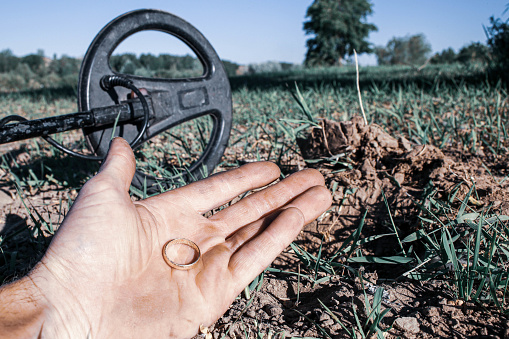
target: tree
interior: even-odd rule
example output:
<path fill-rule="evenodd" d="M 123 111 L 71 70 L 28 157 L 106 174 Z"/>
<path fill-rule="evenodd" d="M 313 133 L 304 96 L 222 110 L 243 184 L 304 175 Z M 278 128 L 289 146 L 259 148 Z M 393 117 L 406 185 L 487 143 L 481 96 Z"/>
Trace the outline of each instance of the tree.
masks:
<path fill-rule="evenodd" d="M 490 19 L 491 27 L 485 28 L 486 34 L 488 37 L 487 43 L 491 50 L 491 52 L 495 62 L 500 66 L 507 68 L 509 65 L 509 25 L 508 21 L 504 21 L 491 17 Z"/>
<path fill-rule="evenodd" d="M 222 60 L 224 67 L 226 72 L 229 77 L 237 75 L 236 74 L 236 72 L 239 67 L 239 65 L 233 62 L 225 60 Z"/>
<path fill-rule="evenodd" d="M 467 64 L 471 64 L 476 62 L 479 63 L 484 63 L 488 61 L 489 57 L 489 48 L 485 45 L 478 42 L 474 42 L 461 48 L 456 58 L 457 61 Z"/>
<path fill-rule="evenodd" d="M 394 37 L 388 42 L 386 47 L 376 47 L 375 52 L 379 65 L 393 65 L 398 64 L 417 65 L 421 65 L 426 62 L 431 51 L 431 46 L 423 34 L 415 34 L 417 35 L 402 37 Z"/>
<path fill-rule="evenodd" d="M 139 58 L 141 63 L 146 69 L 153 70 L 157 70 L 161 69 L 161 63 L 159 58 L 149 53 L 147 54 L 141 54 Z"/>
<path fill-rule="evenodd" d="M 248 73 L 251 74 L 268 73 L 281 72 L 282 68 L 281 63 L 274 61 L 269 61 L 265 62 L 256 64 L 249 64 L 248 66 L 249 70 Z"/>
<path fill-rule="evenodd" d="M 45 67 L 44 58 L 44 56 L 39 54 L 30 54 L 25 56 L 21 58 L 21 63 L 28 65 L 33 72 L 40 73 L 41 69 Z"/>
<path fill-rule="evenodd" d="M 310 66 L 326 66 L 341 65 L 343 59 L 354 54 L 354 50 L 358 53 L 368 53 L 372 52 L 371 44 L 366 40 L 371 31 L 377 31 L 377 27 L 373 24 L 367 23 L 367 16 L 372 14 L 372 4 L 367 0 L 315 0 L 311 6 L 307 9 L 306 18 L 310 19 L 304 22 L 303 28 L 306 34 L 315 36 L 307 40 L 307 52 L 305 60 L 305 65 Z"/>
<path fill-rule="evenodd" d="M 110 65 L 112 69 L 118 72 L 130 74 L 134 74 L 134 72 L 137 68 L 141 68 L 142 66 L 139 60 L 136 55 L 137 54 L 131 53 L 126 53 L 118 55 L 112 55 L 110 58 Z"/>
<path fill-rule="evenodd" d="M 431 60 L 431 63 L 436 64 L 450 64 L 456 62 L 456 58 L 457 56 L 454 50 L 450 47 L 448 48 L 443 50 L 442 52 L 434 54 Z"/>
<path fill-rule="evenodd" d="M 15 56 L 13 54 L 11 50 L 7 49 L 0 52 L 0 73 L 3 73 L 11 71 L 15 69 L 19 63 L 19 59 Z"/>
<path fill-rule="evenodd" d="M 59 59 L 54 58 L 51 62 L 49 66 L 49 72 L 56 74 L 62 78 L 71 75 L 75 75 L 79 73 L 81 63 L 80 60 L 64 55 Z"/>

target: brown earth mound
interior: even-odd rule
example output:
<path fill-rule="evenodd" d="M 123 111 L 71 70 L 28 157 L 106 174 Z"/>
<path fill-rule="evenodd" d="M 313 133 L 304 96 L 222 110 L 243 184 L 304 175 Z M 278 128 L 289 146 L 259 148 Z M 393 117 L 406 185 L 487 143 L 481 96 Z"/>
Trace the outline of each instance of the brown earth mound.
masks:
<path fill-rule="evenodd" d="M 454 187 L 459 186 L 454 203 L 460 204 L 471 187 L 475 185 L 475 193 L 469 201 L 476 206 L 488 206 L 502 214 L 509 214 L 509 180 L 503 180 L 509 173 L 504 157 L 486 156 L 482 158 L 455 151 L 444 152 L 433 145 L 414 145 L 402 136 L 396 138 L 385 132 L 381 127 L 374 125 L 366 125 L 361 118 L 354 118 L 350 121 L 339 122 L 323 119 L 320 127 L 314 127 L 310 132 L 308 137 L 299 139 L 298 144 L 305 160 L 312 160 L 309 165 L 319 167 L 330 183 L 330 187 L 336 187 L 334 194 L 336 208 L 328 217 L 336 221 L 332 223 L 313 224 L 315 234 L 325 235 L 326 240 L 343 239 L 359 224 L 361 215 L 368 209 L 366 224 L 372 226 L 366 230 L 367 234 L 377 233 L 390 222 L 388 210 L 381 192 L 385 194 L 395 224 L 404 235 L 416 230 L 417 226 L 418 205 L 429 191 L 433 189 L 437 190 L 436 198 L 447 200 Z M 384 248 L 377 248 L 374 254 L 381 254 Z M 337 246 L 332 245 L 329 249 L 334 250 Z"/>

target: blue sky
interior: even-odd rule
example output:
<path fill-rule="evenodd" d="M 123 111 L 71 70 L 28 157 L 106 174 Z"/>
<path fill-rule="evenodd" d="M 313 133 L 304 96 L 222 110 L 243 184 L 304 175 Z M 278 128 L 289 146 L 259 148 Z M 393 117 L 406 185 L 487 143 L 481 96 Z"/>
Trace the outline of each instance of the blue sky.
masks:
<path fill-rule="evenodd" d="M 92 40 L 102 27 L 115 17 L 128 11 L 141 8 L 156 8 L 174 13 L 197 27 L 213 45 L 221 58 L 243 64 L 276 61 L 299 63 L 303 61 L 306 52 L 305 43 L 307 38 L 302 29 L 306 11 L 313 0 L 146 0 L 100 1 L 94 0 L 82 1 L 68 0 L 64 1 L 16 0 L 2 3 L 0 50 L 11 49 L 15 55 L 22 56 L 42 49 L 48 57 L 65 55 L 76 57 L 83 56 Z M 456 50 L 471 42 L 486 42 L 482 24 L 489 25 L 489 16 L 501 17 L 509 0 L 372 0 L 374 13 L 368 20 L 378 26 L 378 32 L 370 34 L 369 41 L 377 45 L 385 45 L 392 37 L 423 33 L 431 44 L 433 51 L 440 51 L 450 46 Z M 130 39 L 120 46 L 125 51 L 131 50 L 140 53 L 153 53 L 186 54 L 189 50 L 174 39 L 158 33 L 148 33 Z M 361 64 L 374 64 L 376 59 L 372 57 L 361 56 Z"/>

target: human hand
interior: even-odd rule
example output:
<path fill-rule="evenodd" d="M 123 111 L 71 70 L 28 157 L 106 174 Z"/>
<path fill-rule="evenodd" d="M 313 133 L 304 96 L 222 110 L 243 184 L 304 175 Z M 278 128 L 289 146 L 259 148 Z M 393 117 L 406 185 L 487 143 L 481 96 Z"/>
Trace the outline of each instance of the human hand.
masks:
<path fill-rule="evenodd" d="M 298 234 L 303 226 L 317 217 L 330 206 L 331 198 L 320 173 L 314 170 L 306 170 L 293 174 L 280 182 L 248 196 L 234 204 L 206 218 L 204 214 L 221 206 L 243 193 L 269 184 L 279 177 L 279 169 L 272 163 L 253 163 L 141 201 L 133 202 L 128 192 L 135 169 L 134 154 L 125 140 L 116 137 L 112 142 L 108 155 L 98 174 L 85 184 L 43 258 L 28 278 L 41 294 L 36 299 L 45 306 L 45 319 L 40 333 L 48 337 L 150 338 L 191 337 L 196 334 L 201 324 L 208 326 L 223 314 L 237 295 L 283 251 Z M 201 251 L 201 260 L 189 270 L 179 270 L 169 267 L 163 258 L 162 249 L 166 242 L 176 238 L 186 238 L 197 244 Z M 192 256 L 183 245 L 176 254 L 176 262 L 189 261 Z"/>

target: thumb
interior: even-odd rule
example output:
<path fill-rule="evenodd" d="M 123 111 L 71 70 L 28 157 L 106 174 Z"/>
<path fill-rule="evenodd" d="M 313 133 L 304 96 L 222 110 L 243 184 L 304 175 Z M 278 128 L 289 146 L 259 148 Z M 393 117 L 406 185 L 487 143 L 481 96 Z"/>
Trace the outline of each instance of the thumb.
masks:
<path fill-rule="evenodd" d="M 125 191 L 129 190 L 130 185 L 134 175 L 136 167 L 136 163 L 133 151 L 125 139 L 118 137 L 112 139 L 108 153 L 96 177 L 107 177 L 110 182 L 114 183 L 115 187 L 120 187 Z"/>

